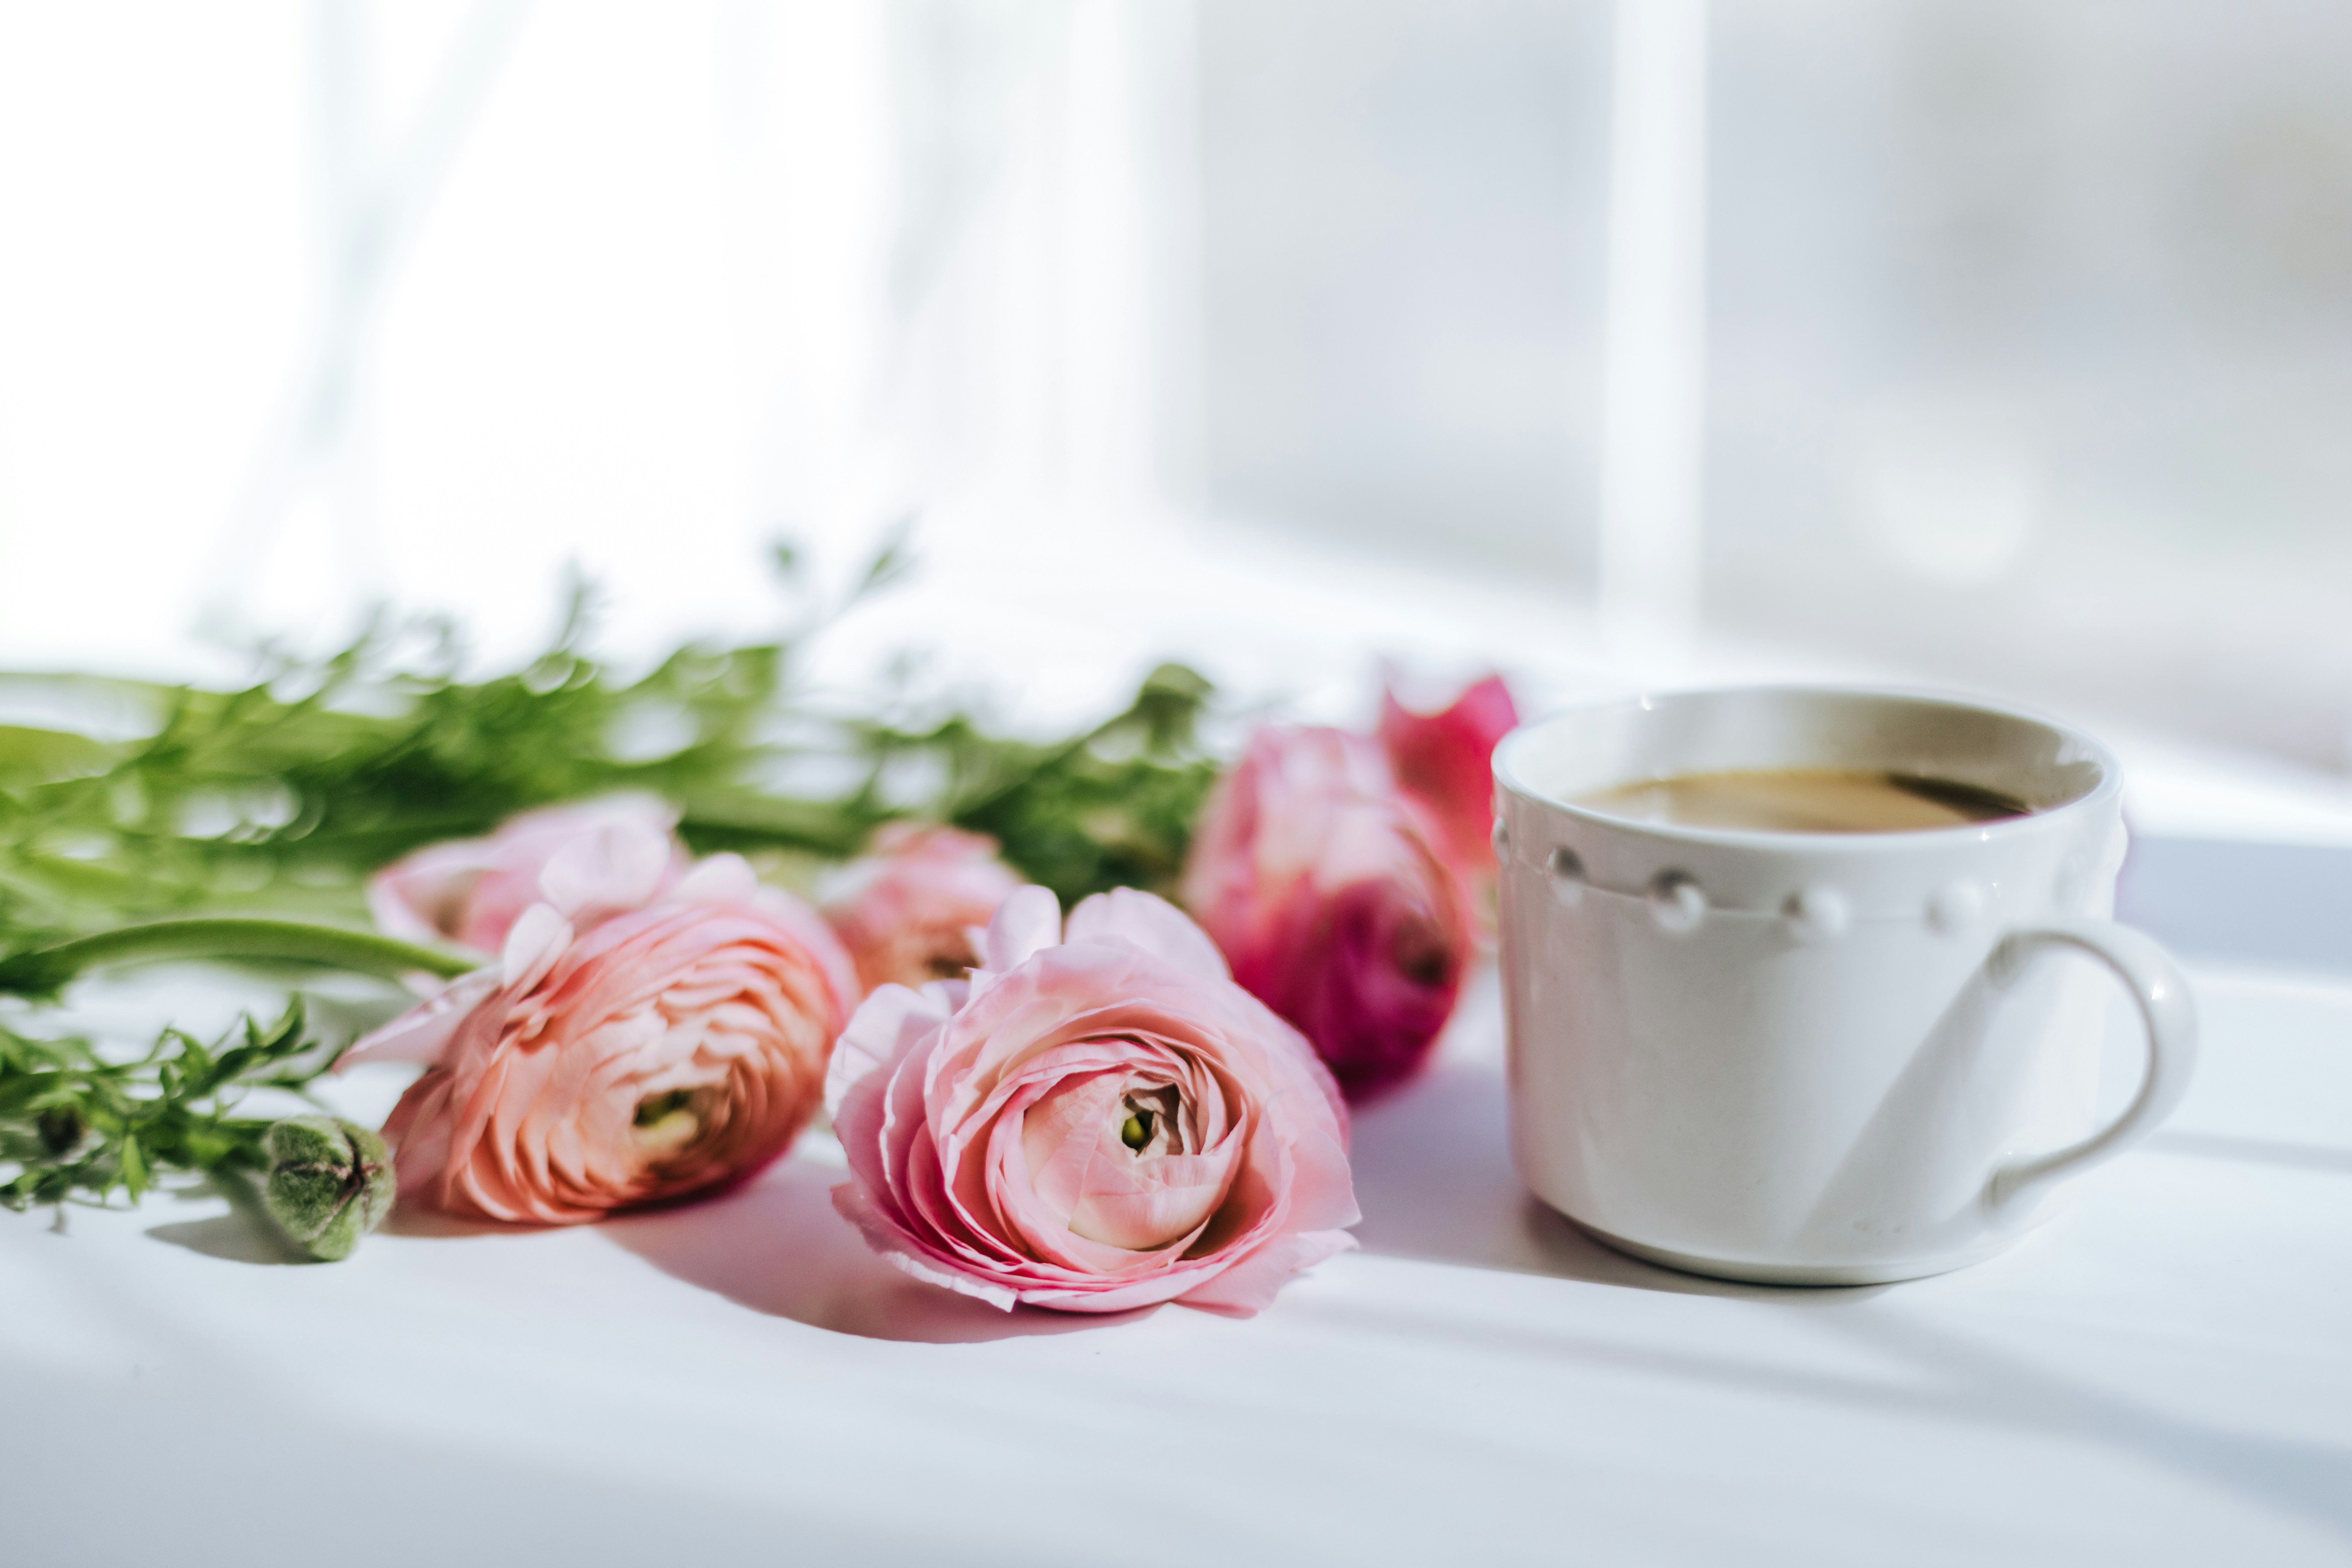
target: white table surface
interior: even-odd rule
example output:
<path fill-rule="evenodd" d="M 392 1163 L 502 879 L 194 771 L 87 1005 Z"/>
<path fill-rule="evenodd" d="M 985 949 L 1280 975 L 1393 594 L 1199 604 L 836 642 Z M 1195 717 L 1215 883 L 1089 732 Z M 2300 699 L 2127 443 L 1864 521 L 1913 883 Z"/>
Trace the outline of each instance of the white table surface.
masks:
<path fill-rule="evenodd" d="M 2151 1143 L 2083 1180 L 2074 1211 L 2005 1257 L 1940 1279 L 1881 1289 L 1809 1291 L 1713 1284 L 1601 1250 L 1525 1197 L 1508 1165 L 1492 988 L 1473 998 L 1433 1074 L 1357 1123 L 1362 1250 L 1328 1263 L 1247 1322 L 1170 1307 L 1111 1321 L 994 1310 L 910 1281 L 874 1259 L 825 1201 L 839 1153 L 818 1135 L 749 1189 L 703 1206 L 538 1233 L 379 1234 L 341 1266 L 285 1267 L 218 1198 L 153 1199 L 135 1211 L 0 1219 L 0 1560 L 17 1564 L 799 1563 L 2352 1563 L 2352 982 L 2199 968 L 2209 1048 L 2186 1108 Z M 350 1085 L 354 1110 L 380 1106 L 397 1079 Z"/>

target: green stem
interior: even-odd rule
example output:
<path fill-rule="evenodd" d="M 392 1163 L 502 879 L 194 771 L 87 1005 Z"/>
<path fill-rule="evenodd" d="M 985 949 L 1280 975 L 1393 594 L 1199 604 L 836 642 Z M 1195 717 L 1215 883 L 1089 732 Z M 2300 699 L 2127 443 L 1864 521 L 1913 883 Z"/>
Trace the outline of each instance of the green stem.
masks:
<path fill-rule="evenodd" d="M 368 932 L 284 921 L 236 918 L 198 918 L 135 925 L 0 960 L 0 992 L 50 995 L 89 969 L 121 963 L 176 960 L 230 960 L 307 963 L 394 979 L 420 972 L 448 979 L 481 967 L 484 961 Z"/>
<path fill-rule="evenodd" d="M 951 820 L 961 826 L 983 820 L 986 814 L 1018 794 L 1020 790 L 1051 769 L 1064 764 L 1079 756 L 1095 742 L 1133 721 L 1139 714 L 1141 696 L 1126 710 L 1046 752 L 1024 772 L 976 800 L 955 806 L 950 815 Z"/>

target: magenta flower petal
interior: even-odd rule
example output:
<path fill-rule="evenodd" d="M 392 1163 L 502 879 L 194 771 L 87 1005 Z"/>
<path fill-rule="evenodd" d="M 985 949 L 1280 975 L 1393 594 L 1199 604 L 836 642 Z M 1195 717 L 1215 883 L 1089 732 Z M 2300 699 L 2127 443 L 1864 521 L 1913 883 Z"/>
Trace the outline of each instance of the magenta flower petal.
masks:
<path fill-rule="evenodd" d="M 1465 689 L 1447 708 L 1430 713 L 1409 710 L 1391 689 L 1384 691 L 1378 735 L 1399 784 L 1428 805 L 1442 827 L 1447 855 L 1465 875 L 1491 878 L 1493 868 L 1487 842 L 1493 822 L 1491 755 L 1497 742 L 1519 723 L 1516 704 L 1500 676 L 1490 676 Z"/>
<path fill-rule="evenodd" d="M 1466 886 L 1445 858 L 1441 833 L 1426 809 L 1394 785 L 1381 751 L 1370 741 L 1332 729 L 1262 729 L 1205 807 L 1184 875 L 1184 899 L 1232 966 L 1234 979 L 1307 1036 L 1350 1100 L 1374 1095 L 1419 1071 L 1452 1012 L 1475 942 Z"/>

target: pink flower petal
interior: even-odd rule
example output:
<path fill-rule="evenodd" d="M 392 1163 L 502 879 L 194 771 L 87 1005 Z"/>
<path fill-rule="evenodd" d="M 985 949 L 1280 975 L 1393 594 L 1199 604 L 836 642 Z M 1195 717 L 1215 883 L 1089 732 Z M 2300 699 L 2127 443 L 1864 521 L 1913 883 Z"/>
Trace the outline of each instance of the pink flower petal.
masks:
<path fill-rule="evenodd" d="M 961 982 L 939 982 L 917 990 L 895 984 L 879 987 L 860 1004 L 836 1043 L 828 1070 L 826 1102 L 829 1113 L 839 1121 L 851 1091 L 866 1080 L 878 1080 L 902 1058 L 947 1023 L 962 1003 L 967 987 Z"/>
<path fill-rule="evenodd" d="M 510 929 L 500 955 L 501 985 L 511 988 L 528 986 L 545 975 L 574 938 L 572 924 L 550 904 L 541 903 L 525 910 Z"/>
<path fill-rule="evenodd" d="M 460 1213 L 520 1223 L 567 1223 L 730 1182 L 781 1154 L 816 1108 L 842 1003 L 832 974 L 846 963 L 823 923 L 803 908 L 792 923 L 774 917 L 765 898 L 753 904 L 657 903 L 578 933 L 549 905 L 526 911 L 508 936 L 508 966 L 472 976 L 414 1015 L 398 1039 L 369 1043 L 367 1060 L 437 1034 L 436 1065 L 408 1092 L 387 1124 L 404 1198 Z"/>
<path fill-rule="evenodd" d="M 1251 1316 L 1271 1305 L 1279 1289 L 1297 1274 L 1358 1245 L 1355 1238 L 1343 1230 L 1296 1233 L 1283 1236 L 1177 1299 L 1183 1305 L 1234 1316 Z"/>
<path fill-rule="evenodd" d="M 1000 907 L 982 944 L 983 966 L 964 988 L 878 989 L 851 1022 L 828 1086 L 851 1173 L 835 1201 L 877 1250 L 908 1272 L 1007 1306 L 1013 1300 L 1069 1310 L 1114 1311 L 1195 1296 L 1215 1310 L 1250 1310 L 1328 1242 L 1286 1246 L 1301 1230 L 1353 1222 L 1343 1108 L 1303 1039 L 1228 979 L 1202 937 L 1172 909 L 1139 892 L 1088 901 L 1067 942 L 1053 942 L 1059 910 L 1044 889 L 1022 889 Z M 1128 1116 L 1153 1112 L 1140 1148 L 1127 1146 Z M 1221 1289 L 1215 1279 L 1239 1268 L 1239 1282 Z"/>
<path fill-rule="evenodd" d="M 410 1062 L 432 1065 L 441 1060 L 453 1036 L 474 1008 L 503 987 L 499 969 L 483 969 L 457 978 L 407 1013 L 358 1040 L 337 1058 L 333 1069 L 339 1073 L 353 1066 L 375 1062 Z"/>
<path fill-rule="evenodd" d="M 876 1210 L 856 1182 L 844 1182 L 830 1190 L 835 1210 L 856 1226 L 877 1256 L 918 1279 L 979 1299 L 1009 1312 L 1019 1300 L 1016 1290 L 987 1281 L 962 1268 L 939 1259 Z"/>
<path fill-rule="evenodd" d="M 618 795 L 600 800 L 534 810 L 511 818 L 488 837 L 437 844 L 415 852 L 370 879 L 367 893 L 371 912 L 382 930 L 407 940 L 447 942 L 483 952 L 498 952 L 515 920 L 534 902 L 550 901 L 583 930 L 656 900 L 686 871 L 687 856 L 673 832 L 677 816 L 669 805 L 646 795 Z"/>
<path fill-rule="evenodd" d="M 541 895 L 567 916 L 599 906 L 609 906 L 615 911 L 641 907 L 656 897 L 672 867 L 675 840 L 670 833 L 645 821 L 625 820 L 608 823 L 555 850 L 539 874 Z"/>
<path fill-rule="evenodd" d="M 1060 940 L 1061 918 L 1058 901 L 1050 889 L 1032 885 L 1020 888 L 1007 897 L 992 918 L 983 935 L 982 963 L 989 970 L 999 973 L 1013 969 L 1034 954 L 1055 944 Z"/>
<path fill-rule="evenodd" d="M 672 895 L 677 901 L 689 903 L 730 903 L 750 901 L 761 888 L 751 866 L 739 854 L 724 853 L 702 858 L 677 886 Z"/>
<path fill-rule="evenodd" d="M 1177 970 L 1207 982 L 1229 979 L 1232 973 L 1222 953 L 1201 928 L 1166 901 L 1134 889 L 1120 888 L 1083 900 L 1068 918 L 1067 942 L 1126 942 L 1162 960 Z"/>
<path fill-rule="evenodd" d="M 888 982 L 916 986 L 934 979 L 955 976 L 979 962 L 987 922 L 1021 880 L 996 858 L 994 839 L 940 826 L 895 822 L 877 834 L 870 853 L 826 879 L 823 912 L 853 958 L 860 984 L 868 990 Z"/>

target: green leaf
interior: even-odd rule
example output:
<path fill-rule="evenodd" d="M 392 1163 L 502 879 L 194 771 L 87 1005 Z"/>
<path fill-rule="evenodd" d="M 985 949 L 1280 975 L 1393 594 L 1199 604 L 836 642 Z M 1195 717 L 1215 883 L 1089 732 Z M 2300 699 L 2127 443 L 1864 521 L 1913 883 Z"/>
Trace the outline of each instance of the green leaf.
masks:
<path fill-rule="evenodd" d="M 900 580 L 911 571 L 913 563 L 909 545 L 917 519 L 916 514 L 910 513 L 902 517 L 891 527 L 851 594 L 852 602 L 877 593 Z"/>
<path fill-rule="evenodd" d="M 0 787 L 10 788 L 46 784 L 102 773 L 114 763 L 118 748 L 85 735 L 68 731 L 0 724 Z"/>
<path fill-rule="evenodd" d="M 149 1185 L 149 1173 L 137 1136 L 125 1136 L 120 1146 L 118 1155 L 118 1167 L 121 1178 L 134 1201 L 142 1196 Z"/>

